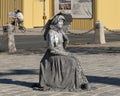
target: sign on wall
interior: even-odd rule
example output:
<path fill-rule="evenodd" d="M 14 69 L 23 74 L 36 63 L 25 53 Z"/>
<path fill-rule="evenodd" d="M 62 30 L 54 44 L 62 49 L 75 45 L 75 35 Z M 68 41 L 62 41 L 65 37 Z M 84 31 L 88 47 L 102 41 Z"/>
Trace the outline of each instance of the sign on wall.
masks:
<path fill-rule="evenodd" d="M 54 9 L 55 14 L 61 11 L 65 12 L 66 13 L 70 13 L 73 17 L 74 18 L 92 18 L 92 2 L 93 4 L 92 0 L 54 0 L 55 10 Z"/>

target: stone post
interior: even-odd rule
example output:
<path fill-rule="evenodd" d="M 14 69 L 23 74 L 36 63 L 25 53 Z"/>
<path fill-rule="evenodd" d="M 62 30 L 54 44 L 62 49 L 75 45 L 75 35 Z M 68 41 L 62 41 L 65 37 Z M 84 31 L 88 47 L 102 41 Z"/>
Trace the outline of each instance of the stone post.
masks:
<path fill-rule="evenodd" d="M 97 21 L 95 24 L 95 43 L 98 44 L 105 44 L 106 43 L 105 38 L 104 28 L 104 24 L 100 21 Z"/>
<path fill-rule="evenodd" d="M 8 49 L 8 27 L 6 23 L 3 27 L 3 34 L 1 38 L 1 40 L 0 44 L 1 42 L 0 46 L 0 50 L 3 51 L 7 51 Z"/>
<path fill-rule="evenodd" d="M 14 36 L 14 32 L 11 30 L 13 30 L 13 26 L 10 24 L 5 24 L 7 25 L 3 26 L 3 39 L 2 37 L 3 41 L 2 42 L 3 50 L 7 51 L 6 50 L 10 51 L 9 52 L 9 53 L 13 53 L 16 52 L 15 40 Z"/>
<path fill-rule="evenodd" d="M 7 25 L 9 26 L 8 29 L 8 43 L 9 53 L 13 53 L 16 52 L 15 40 L 14 36 L 14 32 L 11 30 L 13 30 L 13 26 L 11 24 Z"/>

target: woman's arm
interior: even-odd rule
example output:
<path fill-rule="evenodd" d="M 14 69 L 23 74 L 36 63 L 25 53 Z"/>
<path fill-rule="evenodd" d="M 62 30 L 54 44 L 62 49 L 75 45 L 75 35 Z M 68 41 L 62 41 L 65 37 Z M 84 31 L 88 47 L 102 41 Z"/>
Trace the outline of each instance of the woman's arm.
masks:
<path fill-rule="evenodd" d="M 63 32 L 62 31 L 63 37 L 63 41 L 64 39 L 63 46 L 65 48 L 67 47 L 65 46 L 69 43 L 69 39 L 67 35 Z"/>

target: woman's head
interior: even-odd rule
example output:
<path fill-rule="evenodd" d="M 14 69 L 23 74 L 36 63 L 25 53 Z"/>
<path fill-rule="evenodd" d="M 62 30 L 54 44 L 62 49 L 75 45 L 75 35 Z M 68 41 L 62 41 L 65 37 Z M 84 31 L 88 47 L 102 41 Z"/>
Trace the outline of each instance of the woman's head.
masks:
<path fill-rule="evenodd" d="M 52 20 L 51 24 L 59 28 L 62 28 L 64 25 L 65 19 L 63 15 L 56 15 Z"/>
<path fill-rule="evenodd" d="M 68 28 L 68 27 L 72 21 L 72 16 L 73 15 L 69 14 L 62 13 L 61 12 L 57 14 L 50 19 L 48 21 L 43 28 L 43 30 L 42 30 L 44 33 L 44 38 L 46 41 L 46 37 L 48 33 L 51 28 L 54 28 L 54 26 L 60 29 L 64 28 L 63 29 L 63 31 L 67 32 Z M 59 22 L 59 23 L 58 24 L 58 22 Z"/>

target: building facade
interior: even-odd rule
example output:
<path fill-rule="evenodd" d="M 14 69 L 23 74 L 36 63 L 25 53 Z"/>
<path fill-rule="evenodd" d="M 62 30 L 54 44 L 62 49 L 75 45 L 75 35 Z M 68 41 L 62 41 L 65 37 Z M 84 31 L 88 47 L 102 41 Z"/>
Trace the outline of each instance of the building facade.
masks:
<path fill-rule="evenodd" d="M 45 0 L 45 3 L 44 0 L 0 0 L 0 27 L 2 27 L 6 22 L 10 22 L 11 20 L 12 19 L 8 18 L 8 14 L 9 12 L 14 11 L 15 7 L 16 9 L 20 9 L 23 13 L 24 17 L 24 25 L 26 28 L 43 27 L 45 22 L 54 15 L 56 7 L 55 8 L 56 4 L 56 0 Z M 83 3 L 83 1 L 91 1 L 92 3 L 92 17 L 90 18 L 80 18 L 82 17 L 74 18 L 73 16 L 73 21 L 71 25 L 71 28 L 77 30 L 89 30 L 95 27 L 94 26 L 94 25 L 97 20 L 102 21 L 107 28 L 112 29 L 120 29 L 120 23 L 119 25 L 120 17 L 119 19 L 120 15 L 119 9 L 120 9 L 119 3 L 120 5 L 120 0 L 73 0 L 74 1 Z M 61 4 L 62 5 L 64 1 L 66 5 L 68 2 L 72 2 L 72 0 L 58 0 L 61 3 L 57 7 L 62 8 Z M 82 9 L 80 10 L 73 10 L 76 12 L 82 12 Z M 45 14 L 46 18 L 44 20 L 43 17 Z M 68 9 L 72 7 L 68 6 Z M 75 8 L 77 7 L 75 6 L 74 6 Z M 80 7 L 82 8 L 84 7 Z"/>

